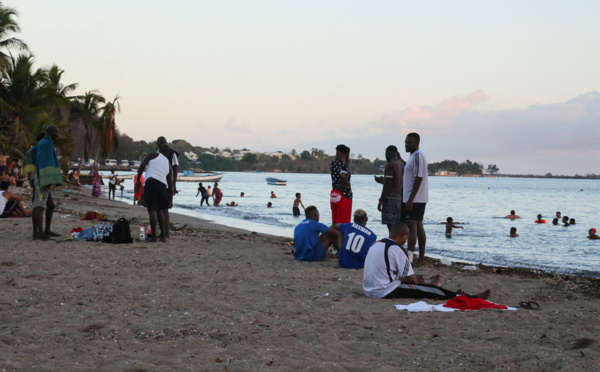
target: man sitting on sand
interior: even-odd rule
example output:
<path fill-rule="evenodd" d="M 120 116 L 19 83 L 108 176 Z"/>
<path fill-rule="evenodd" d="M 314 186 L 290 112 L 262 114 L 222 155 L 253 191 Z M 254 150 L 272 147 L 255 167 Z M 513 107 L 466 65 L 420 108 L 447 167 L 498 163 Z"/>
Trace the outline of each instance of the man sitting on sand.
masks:
<path fill-rule="evenodd" d="M 294 229 L 294 245 L 295 247 L 294 256 L 296 260 L 311 261 L 317 261 L 322 259 L 327 256 L 330 257 L 335 257 L 327 253 L 327 249 L 332 245 L 337 249 L 337 241 L 339 233 L 334 227 L 329 227 L 319 222 L 320 214 L 315 206 L 310 206 L 305 209 L 305 219 Z"/>
<path fill-rule="evenodd" d="M 520 219 L 521 217 L 517 215 L 516 215 L 514 210 L 511 210 L 510 214 L 506 216 L 505 217 L 505 218 L 512 219 Z"/>
<path fill-rule="evenodd" d="M 368 219 L 366 211 L 358 208 L 354 213 L 354 222 L 338 225 L 341 233 L 338 238 L 339 254 L 339 261 L 340 267 L 348 269 L 360 269 L 364 267 L 364 262 L 369 249 L 377 239 L 377 235 L 366 226 Z"/>
<path fill-rule="evenodd" d="M 588 238 L 594 240 L 600 239 L 600 235 L 599 237 L 596 233 L 598 231 L 594 228 L 592 228 L 589 230 L 589 234 Z"/>
<path fill-rule="evenodd" d="M 21 203 L 23 197 L 12 193 L 8 191 L 10 183 L 4 180 L 0 182 L 0 218 L 5 218 L 13 216 L 24 217 L 30 217 L 30 212 L 24 209 Z"/>
<path fill-rule="evenodd" d="M 414 272 L 405 249 L 401 247 L 407 241 L 409 230 L 405 222 L 397 222 L 392 227 L 389 238 L 383 239 L 377 242 L 370 248 L 366 258 L 363 279 L 363 286 L 366 296 L 374 298 L 412 298 L 419 299 L 424 298 L 445 300 L 450 299 L 462 293 L 453 292 L 437 286 L 441 280 L 439 275 L 434 276 L 431 284 L 424 284 L 423 278 L 418 278 Z M 472 297 L 487 299 L 491 293 L 489 289 Z"/>

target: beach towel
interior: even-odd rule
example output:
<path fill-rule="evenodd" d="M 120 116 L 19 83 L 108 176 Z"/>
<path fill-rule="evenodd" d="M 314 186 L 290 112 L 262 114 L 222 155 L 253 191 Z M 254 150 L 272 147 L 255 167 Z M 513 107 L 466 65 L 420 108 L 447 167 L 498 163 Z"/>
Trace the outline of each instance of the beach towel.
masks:
<path fill-rule="evenodd" d="M 508 307 L 504 305 L 498 305 L 480 298 L 471 298 L 465 295 L 461 295 L 453 298 L 447 301 L 444 307 L 449 308 L 453 308 L 458 309 L 464 311 L 468 310 L 472 310 L 493 309 L 506 310 Z"/>
<path fill-rule="evenodd" d="M 460 297 L 464 297 L 470 300 L 467 296 L 462 295 L 449 300 L 444 304 L 429 304 L 423 301 L 413 303 L 406 305 L 394 305 L 397 310 L 406 310 L 412 312 L 432 312 L 436 311 L 441 312 L 449 312 L 461 310 L 465 311 L 468 310 L 474 311 L 475 310 L 489 309 L 508 310 L 517 310 L 517 308 L 502 305 L 498 305 L 488 301 L 480 299 L 474 299 L 477 300 L 483 301 L 488 304 L 481 303 L 484 307 L 470 306 L 474 308 L 469 309 L 465 308 L 461 309 L 454 307 L 449 307 L 445 306 L 449 303 L 454 304 L 459 304 L 464 302 L 461 300 L 456 301 L 454 300 Z M 497 307 L 486 307 L 491 305 L 495 306 Z"/>
<path fill-rule="evenodd" d="M 61 185 L 63 181 L 62 173 L 53 142 L 50 136 L 47 135 L 39 141 L 38 144 L 31 149 L 31 159 L 35 168 L 38 179 L 38 184 L 40 188 L 53 185 Z"/>

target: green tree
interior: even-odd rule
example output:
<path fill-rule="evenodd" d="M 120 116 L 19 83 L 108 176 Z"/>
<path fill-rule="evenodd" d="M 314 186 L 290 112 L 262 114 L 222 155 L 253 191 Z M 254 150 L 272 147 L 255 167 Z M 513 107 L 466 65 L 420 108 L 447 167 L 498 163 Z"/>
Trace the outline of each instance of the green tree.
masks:
<path fill-rule="evenodd" d="M 83 157 L 85 161 L 89 160 L 96 136 L 96 131 L 100 126 L 101 115 L 102 115 L 101 109 L 106 102 L 105 98 L 96 91 L 87 91 L 83 96 L 79 96 L 74 99 L 71 109 L 71 120 L 76 121 L 80 121 L 83 125 L 84 129 L 83 152 Z"/>
<path fill-rule="evenodd" d="M 499 172 L 499 168 L 494 164 L 489 164 L 487 168 L 486 172 L 491 175 L 494 175 Z"/>
<path fill-rule="evenodd" d="M 14 9 L 4 6 L 0 0 L 0 68 L 9 65 L 12 57 L 4 51 L 9 51 L 10 49 L 27 50 L 27 45 L 20 39 L 12 37 L 12 34 L 20 32 L 20 28 L 15 19 L 18 17 L 18 13 Z"/>

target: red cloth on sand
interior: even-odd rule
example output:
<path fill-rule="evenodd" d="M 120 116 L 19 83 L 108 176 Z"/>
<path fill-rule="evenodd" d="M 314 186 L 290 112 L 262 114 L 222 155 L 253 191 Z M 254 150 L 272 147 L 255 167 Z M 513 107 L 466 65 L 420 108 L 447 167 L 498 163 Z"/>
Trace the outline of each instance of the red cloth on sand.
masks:
<path fill-rule="evenodd" d="M 470 298 L 465 295 L 461 295 L 448 300 L 444 306 L 445 307 L 458 309 L 463 311 L 468 310 L 494 309 L 501 309 L 506 310 L 508 306 L 502 305 L 498 305 L 485 300 L 480 298 Z"/>

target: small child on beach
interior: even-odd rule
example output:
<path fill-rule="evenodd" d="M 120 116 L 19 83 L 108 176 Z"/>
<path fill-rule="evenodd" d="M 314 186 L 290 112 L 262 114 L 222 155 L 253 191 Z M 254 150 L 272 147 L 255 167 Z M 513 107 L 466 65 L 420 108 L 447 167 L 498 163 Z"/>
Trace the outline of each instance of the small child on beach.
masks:
<path fill-rule="evenodd" d="M 595 240 L 600 239 L 600 236 L 596 235 L 597 230 L 595 228 L 591 228 L 589 231 L 589 234 L 588 239 L 590 239 Z"/>
<path fill-rule="evenodd" d="M 304 210 L 305 208 L 301 200 L 301 193 L 296 193 L 296 199 L 294 200 L 293 209 L 293 215 L 296 217 L 300 216 L 299 204 L 300 205 L 301 205 Z"/>
<path fill-rule="evenodd" d="M 453 222 L 453 218 L 452 217 L 448 217 L 446 221 L 439 224 L 444 224 L 446 225 L 446 229 L 445 233 L 446 237 L 451 237 L 452 231 L 454 229 L 458 228 L 463 229 L 463 227 L 457 225 L 461 223 L 459 222 Z"/>
<path fill-rule="evenodd" d="M 515 227 L 511 227 L 510 232 L 510 237 L 518 237 L 519 235 L 517 233 L 517 228 Z"/>

